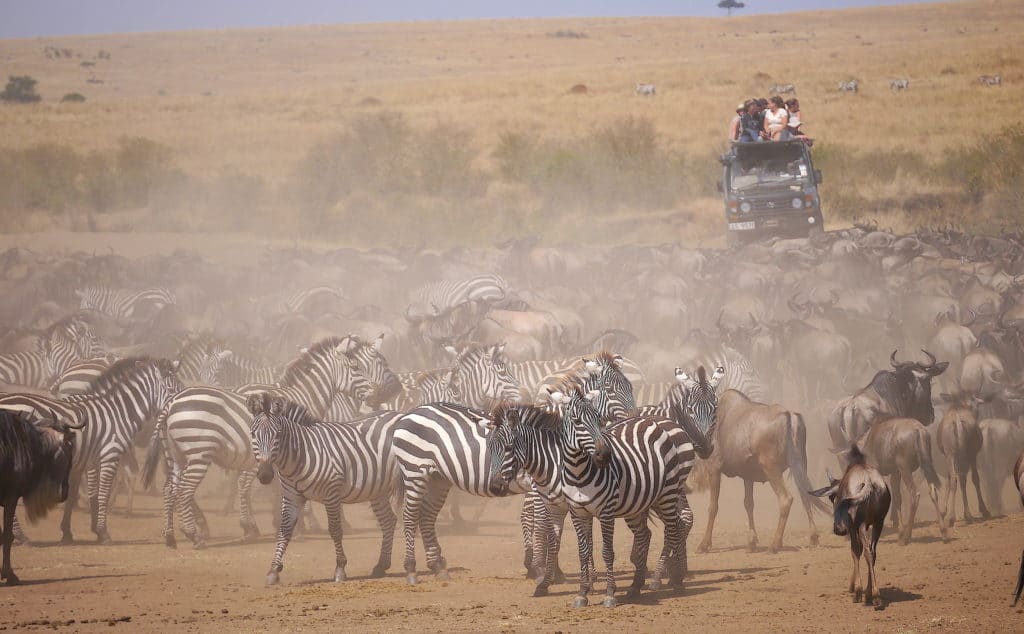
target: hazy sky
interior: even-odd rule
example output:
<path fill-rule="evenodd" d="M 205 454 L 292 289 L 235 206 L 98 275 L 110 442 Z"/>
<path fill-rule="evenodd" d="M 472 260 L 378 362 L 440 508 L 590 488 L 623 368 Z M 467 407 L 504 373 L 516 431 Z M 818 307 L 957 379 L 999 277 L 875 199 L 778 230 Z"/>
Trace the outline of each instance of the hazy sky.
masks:
<path fill-rule="evenodd" d="M 355 22 L 526 17 L 634 16 L 709 16 L 724 15 L 713 0 L 302 0 L 0 0 L 0 38 L 58 35 L 266 26 L 279 26 Z M 766 13 L 859 6 L 905 4 L 915 0 L 747 0 L 743 14 Z"/>

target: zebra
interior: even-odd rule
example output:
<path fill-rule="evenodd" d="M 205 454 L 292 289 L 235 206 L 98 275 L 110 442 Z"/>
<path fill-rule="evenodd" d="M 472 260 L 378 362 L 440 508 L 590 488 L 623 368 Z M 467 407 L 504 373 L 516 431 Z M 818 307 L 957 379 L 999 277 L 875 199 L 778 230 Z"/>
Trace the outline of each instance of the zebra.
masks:
<path fill-rule="evenodd" d="M 592 404 L 597 391 L 552 394 L 563 407 L 559 416 L 518 407 L 520 416 L 507 416 L 495 420 L 490 448 L 492 452 L 490 482 L 492 489 L 509 480 L 515 472 L 524 467 L 542 490 L 559 487 L 569 505 L 580 546 L 581 586 L 573 607 L 585 607 L 592 582 L 592 517 L 597 517 L 601 523 L 607 578 L 605 607 L 615 606 L 614 557 L 613 541 L 614 517 L 624 517 L 635 536 L 631 559 L 635 567 L 635 576 L 627 596 L 637 597 L 646 579 L 646 562 L 650 539 L 647 517 L 652 510 L 665 524 L 666 543 L 660 560 L 669 564 L 671 583 L 681 585 L 686 566 L 685 541 L 692 523 L 692 514 L 685 496 L 684 482 L 694 460 L 694 452 L 709 456 L 717 397 L 701 366 L 696 377 L 685 384 L 689 394 L 684 406 L 674 406 L 671 418 L 641 417 L 618 422 L 605 431 L 600 424 L 600 416 Z M 551 574 L 550 562 L 544 577 L 548 582 Z M 663 562 L 655 572 L 659 583 Z"/>
<path fill-rule="evenodd" d="M 413 290 L 409 295 L 410 303 L 405 315 L 410 322 L 427 317 L 434 317 L 461 305 L 472 302 L 488 304 L 500 301 L 505 298 L 509 288 L 508 283 L 498 275 L 487 274 L 475 276 L 464 280 L 447 280 L 429 283 Z"/>
<path fill-rule="evenodd" d="M 1002 81 L 1000 75 L 981 75 L 978 79 L 979 83 L 986 86 L 990 87 L 1001 86 Z"/>
<path fill-rule="evenodd" d="M 87 322 L 78 315 L 72 315 L 55 323 L 45 331 L 37 349 L 32 351 L 0 354 L 0 382 L 9 384 L 49 390 L 55 377 L 62 373 L 75 362 L 95 355 L 101 349 L 101 344 Z"/>
<path fill-rule="evenodd" d="M 592 359 L 593 355 L 582 355 L 578 357 L 555 360 L 514 362 L 510 364 L 510 370 L 526 393 L 542 397 L 547 393 L 547 388 L 560 382 L 562 376 L 570 372 L 582 372 L 588 358 Z M 645 376 L 638 364 L 619 355 L 617 364 L 625 377 L 633 384 L 643 383 Z"/>
<path fill-rule="evenodd" d="M 640 96 L 656 96 L 656 88 L 655 84 L 647 83 L 635 83 L 635 93 Z"/>
<path fill-rule="evenodd" d="M 307 500 L 322 502 L 327 510 L 329 532 L 334 542 L 336 559 L 335 582 L 346 580 L 345 566 L 347 562 L 342 543 L 342 505 L 369 501 L 383 533 L 380 555 L 370 577 L 381 578 L 390 567 L 396 520 L 390 501 L 396 482 L 395 462 L 390 450 L 393 428 L 401 414 L 396 412 L 379 412 L 348 423 L 323 422 L 312 416 L 306 408 L 281 397 L 262 393 L 248 396 L 248 407 L 253 416 L 251 427 L 252 447 L 260 483 L 269 484 L 277 471 L 283 492 L 276 548 L 266 580 L 267 585 L 277 584 L 283 565 L 283 558 L 298 519 Z"/>
<path fill-rule="evenodd" d="M 727 390 L 732 389 L 757 394 L 756 400 L 763 401 L 767 399 L 768 391 L 760 376 L 747 357 L 735 349 L 725 344 L 720 344 L 716 349 L 686 360 L 686 365 L 720 368 L 724 373 L 716 385 L 716 391 L 719 396 Z M 663 416 L 667 410 L 663 407 L 659 410 L 650 410 L 651 406 L 665 405 L 664 401 L 676 385 L 682 370 L 676 367 L 676 380 L 652 383 L 642 383 L 634 385 L 636 400 L 646 412 L 655 412 Z"/>
<path fill-rule="evenodd" d="M 910 80 L 906 78 L 901 78 L 899 79 L 893 79 L 889 81 L 890 87 L 891 92 L 900 92 L 909 89 L 910 84 Z"/>
<path fill-rule="evenodd" d="M 251 510 L 251 485 L 255 475 L 255 461 L 252 453 L 249 423 L 251 416 L 246 406 L 246 396 L 237 392 L 209 387 L 193 387 L 182 390 L 162 413 L 152 436 L 143 472 L 144 486 L 149 487 L 162 453 L 168 472 L 163 491 L 164 540 L 168 547 L 175 548 L 173 513 L 176 506 L 180 515 L 183 531 L 197 549 L 205 548 L 207 532 L 205 518 L 195 502 L 195 493 L 212 463 L 226 470 L 239 472 L 238 493 L 241 526 L 246 539 L 259 535 Z M 371 392 L 371 384 L 359 373 L 357 361 L 348 354 L 353 342 L 337 337 L 329 337 L 314 344 L 289 365 L 278 387 L 272 388 L 273 393 L 284 396 L 305 406 L 316 415 L 326 412 L 337 392 L 352 393 L 361 401 Z"/>
<path fill-rule="evenodd" d="M 175 295 L 171 290 L 159 287 L 149 288 L 138 291 L 131 291 L 106 287 L 88 287 L 81 290 L 76 290 L 75 294 L 80 298 L 80 310 L 93 310 L 109 316 L 120 322 L 131 320 L 135 315 L 136 310 L 143 305 L 151 305 L 158 310 L 176 303 Z"/>
<path fill-rule="evenodd" d="M 372 410 L 380 409 L 383 404 L 396 398 L 403 392 L 403 385 L 399 378 L 391 369 L 387 360 L 381 352 L 384 334 L 382 333 L 371 342 L 365 342 L 360 337 L 350 334 L 346 338 L 350 343 L 350 355 L 359 365 L 360 371 L 375 388 L 373 392 L 365 398 L 365 406 Z M 337 393 L 326 417 L 329 420 L 340 421 L 349 420 L 356 417 L 361 405 L 353 400 L 347 394 Z"/>
<path fill-rule="evenodd" d="M 121 360 L 111 366 L 95 380 L 90 393 L 59 400 L 35 395 L 14 393 L 0 396 L 0 409 L 34 412 L 35 417 L 52 417 L 53 412 L 66 420 L 88 423 L 77 439 L 69 491 L 76 494 L 83 473 L 87 478 L 91 516 L 91 527 L 101 544 L 110 544 L 111 540 L 107 527 L 107 510 L 112 486 L 122 456 L 131 450 L 133 438 L 143 424 L 157 415 L 182 387 L 177 377 L 177 362 L 140 357 Z M 74 543 L 70 522 L 73 502 L 65 506 L 61 526 L 63 543 Z"/>
<path fill-rule="evenodd" d="M 280 378 L 287 365 L 273 366 L 267 366 L 262 362 L 240 353 L 236 350 L 232 350 L 232 354 L 224 359 L 219 376 L 221 385 L 236 387 L 251 384 L 272 385 Z"/>
<path fill-rule="evenodd" d="M 796 94 L 796 89 L 794 84 L 790 83 L 786 84 L 778 84 L 772 85 L 769 89 L 769 94 Z"/>
<path fill-rule="evenodd" d="M 838 90 L 841 92 L 851 92 L 857 94 L 859 87 L 859 82 L 855 79 L 850 80 L 838 82 Z"/>

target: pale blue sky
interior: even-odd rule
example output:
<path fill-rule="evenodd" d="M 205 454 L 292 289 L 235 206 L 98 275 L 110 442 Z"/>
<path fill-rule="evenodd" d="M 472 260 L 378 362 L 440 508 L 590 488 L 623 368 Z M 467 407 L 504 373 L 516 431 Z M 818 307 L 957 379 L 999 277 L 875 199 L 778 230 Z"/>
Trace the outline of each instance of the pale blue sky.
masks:
<path fill-rule="evenodd" d="M 364 22 L 529 17 L 639 16 L 724 16 L 714 0 L 379 0 L 371 1 L 323 0 L 0 0 L 0 38 L 127 32 L 179 30 L 203 28 L 223 28 Z M 915 0 L 748 0 L 741 14 L 768 13 L 861 6 L 907 4 Z"/>

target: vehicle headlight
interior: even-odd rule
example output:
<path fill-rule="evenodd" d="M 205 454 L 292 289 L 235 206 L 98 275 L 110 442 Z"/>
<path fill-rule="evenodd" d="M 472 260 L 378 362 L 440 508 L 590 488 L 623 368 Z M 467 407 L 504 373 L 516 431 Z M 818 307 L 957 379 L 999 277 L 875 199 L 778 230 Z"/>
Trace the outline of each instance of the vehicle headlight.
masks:
<path fill-rule="evenodd" d="M 797 197 L 792 199 L 792 207 L 795 209 L 801 209 L 803 206 L 803 201 L 801 198 Z"/>
<path fill-rule="evenodd" d="M 749 202 L 742 202 L 740 205 L 740 211 L 744 213 L 747 213 L 751 211 L 751 206 Z"/>

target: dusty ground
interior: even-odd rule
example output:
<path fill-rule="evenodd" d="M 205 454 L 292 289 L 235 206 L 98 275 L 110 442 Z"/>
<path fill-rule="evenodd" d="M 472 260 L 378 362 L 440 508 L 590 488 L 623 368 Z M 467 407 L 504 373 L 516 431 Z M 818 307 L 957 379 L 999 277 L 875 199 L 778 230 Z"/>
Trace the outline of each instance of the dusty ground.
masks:
<path fill-rule="evenodd" d="M 703 555 L 693 552 L 706 524 L 706 497 L 693 496 L 698 521 L 690 538 L 690 577 L 682 594 L 671 591 L 646 593 L 641 602 L 605 610 L 596 599 L 591 607 L 573 610 L 569 606 L 576 586 L 556 586 L 551 597 L 531 598 L 532 584 L 522 578 L 515 501 L 491 502 L 477 533 L 456 535 L 442 526 L 441 541 L 454 574 L 447 583 L 423 573 L 419 587 L 406 587 L 401 570 L 400 542 L 396 541 L 396 565 L 384 581 L 364 578 L 375 561 L 379 540 L 366 506 L 348 509 L 353 528 L 346 536 L 350 581 L 339 584 L 327 581 L 334 570 L 328 536 L 317 534 L 293 541 L 279 587 L 263 587 L 274 544 L 270 536 L 253 543 L 240 543 L 233 517 L 210 513 L 214 538 L 209 549 L 197 552 L 185 544 L 173 552 L 162 545 L 157 497 L 137 496 L 135 514 L 111 517 L 114 546 L 102 547 L 86 542 L 66 547 L 53 544 L 59 536 L 55 516 L 30 529 L 38 547 L 16 547 L 13 559 L 24 586 L 0 588 L 6 609 L 0 613 L 0 629 L 106 629 L 113 624 L 143 631 L 351 630 L 356 631 L 565 631 L 622 626 L 642 630 L 689 629 L 727 631 L 872 631 L 903 632 L 942 629 L 1007 632 L 1020 630 L 1024 610 L 1008 607 L 1022 541 L 1023 518 L 1017 515 L 956 527 L 952 543 L 942 544 L 933 521 L 919 523 L 912 545 L 900 548 L 890 531 L 882 538 L 879 573 L 886 608 L 877 610 L 853 603 L 844 588 L 851 567 L 848 546 L 837 537 L 823 533 L 821 547 L 807 548 L 807 525 L 799 505 L 794 507 L 784 552 L 748 551 L 737 483 L 729 483 L 724 496 L 713 552 Z M 776 506 L 766 491 L 758 491 L 758 524 L 762 545 L 770 540 Z M 617 530 L 620 586 L 628 583 L 627 530 Z M 576 569 L 575 541 L 568 535 L 562 544 L 566 571 Z M 74 525 L 78 539 L 89 539 L 87 518 L 79 512 Z M 269 503 L 261 499 L 258 518 L 265 531 L 270 529 Z M 203 504 L 209 510 L 220 508 L 220 500 L 208 495 Z"/>

